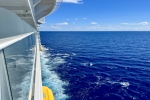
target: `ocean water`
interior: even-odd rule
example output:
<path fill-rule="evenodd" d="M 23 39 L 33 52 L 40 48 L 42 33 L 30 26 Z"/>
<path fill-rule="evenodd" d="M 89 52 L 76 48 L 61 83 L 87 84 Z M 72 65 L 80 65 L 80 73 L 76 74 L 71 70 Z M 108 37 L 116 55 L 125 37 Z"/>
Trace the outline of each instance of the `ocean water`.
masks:
<path fill-rule="evenodd" d="M 55 100 L 149 100 L 150 98 L 150 32 L 114 32 L 108 31 L 110 32 L 40 32 L 41 37 L 41 41 L 44 48 L 43 52 L 41 52 L 42 75 L 43 85 L 47 86 L 53 90 L 55 98 Z"/>

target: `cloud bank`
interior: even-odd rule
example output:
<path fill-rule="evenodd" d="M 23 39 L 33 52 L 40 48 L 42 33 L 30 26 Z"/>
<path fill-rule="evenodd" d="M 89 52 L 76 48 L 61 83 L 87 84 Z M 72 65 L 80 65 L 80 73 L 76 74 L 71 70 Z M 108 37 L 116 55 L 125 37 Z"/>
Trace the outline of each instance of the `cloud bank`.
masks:
<path fill-rule="evenodd" d="M 59 26 L 68 25 L 68 23 L 66 22 L 61 22 L 63 23 L 58 23 L 55 25 Z"/>
<path fill-rule="evenodd" d="M 142 22 L 138 23 L 120 23 L 123 25 L 148 25 L 150 23 L 146 22 Z"/>

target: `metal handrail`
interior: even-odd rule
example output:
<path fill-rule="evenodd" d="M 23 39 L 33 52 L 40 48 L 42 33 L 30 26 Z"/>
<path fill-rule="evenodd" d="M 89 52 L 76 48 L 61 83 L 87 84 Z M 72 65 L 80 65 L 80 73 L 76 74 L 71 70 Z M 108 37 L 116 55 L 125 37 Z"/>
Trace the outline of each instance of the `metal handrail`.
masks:
<path fill-rule="evenodd" d="M 20 35 L 10 37 L 6 38 L 0 39 L 0 50 L 1 50 L 11 45 L 12 44 L 13 44 L 21 40 L 34 33 L 36 32 L 30 32 L 28 33 L 27 33 Z"/>
<path fill-rule="evenodd" d="M 42 84 L 41 71 L 40 57 L 39 44 L 38 34 L 36 34 L 36 56 L 35 69 L 35 82 L 34 95 L 34 100 L 42 100 L 43 99 L 42 88 Z"/>

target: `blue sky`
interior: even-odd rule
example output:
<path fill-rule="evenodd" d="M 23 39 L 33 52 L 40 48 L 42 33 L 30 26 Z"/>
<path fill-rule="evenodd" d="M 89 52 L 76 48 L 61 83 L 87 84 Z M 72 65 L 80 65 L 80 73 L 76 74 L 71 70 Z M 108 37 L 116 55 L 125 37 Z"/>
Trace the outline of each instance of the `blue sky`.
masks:
<path fill-rule="evenodd" d="M 52 14 L 48 15 L 45 19 L 45 23 L 41 25 L 40 31 L 45 31 L 144 31 L 150 31 L 150 0 L 64 0 L 60 7 L 57 11 Z"/>

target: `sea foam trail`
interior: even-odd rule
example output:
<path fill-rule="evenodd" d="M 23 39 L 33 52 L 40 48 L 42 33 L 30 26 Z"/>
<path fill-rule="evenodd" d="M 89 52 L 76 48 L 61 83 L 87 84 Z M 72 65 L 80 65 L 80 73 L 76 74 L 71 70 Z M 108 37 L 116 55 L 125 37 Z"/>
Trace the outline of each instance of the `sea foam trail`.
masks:
<path fill-rule="evenodd" d="M 60 66 L 58 65 L 62 64 L 66 62 L 61 58 L 60 57 L 50 58 L 51 57 L 46 55 L 48 55 L 44 49 L 41 53 L 41 62 L 42 78 L 42 82 L 43 86 L 47 86 L 52 89 L 52 90 L 54 94 L 55 100 L 65 100 L 69 97 L 64 93 L 65 91 L 64 87 L 68 85 L 68 83 L 61 80 L 55 71 L 51 70 L 55 67 Z"/>
<path fill-rule="evenodd" d="M 11 88 L 13 93 L 13 99 L 18 100 L 26 100 L 28 99 L 29 91 L 30 87 L 31 75 L 33 60 L 32 56 L 29 53 L 28 55 L 24 56 L 26 55 L 13 55 L 7 56 L 7 64 L 9 75 L 12 75 L 8 77 L 10 77 Z"/>

